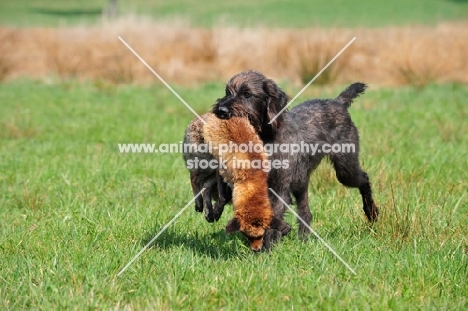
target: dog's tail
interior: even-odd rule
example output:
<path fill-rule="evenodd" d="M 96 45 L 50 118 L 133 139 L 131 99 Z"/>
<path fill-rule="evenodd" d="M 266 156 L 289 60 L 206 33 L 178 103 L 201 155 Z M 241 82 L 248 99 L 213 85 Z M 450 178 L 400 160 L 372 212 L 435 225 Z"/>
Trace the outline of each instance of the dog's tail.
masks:
<path fill-rule="evenodd" d="M 357 82 L 352 84 L 337 97 L 336 100 L 342 104 L 348 109 L 351 105 L 354 99 L 364 92 L 367 87 L 367 85 L 363 83 Z"/>

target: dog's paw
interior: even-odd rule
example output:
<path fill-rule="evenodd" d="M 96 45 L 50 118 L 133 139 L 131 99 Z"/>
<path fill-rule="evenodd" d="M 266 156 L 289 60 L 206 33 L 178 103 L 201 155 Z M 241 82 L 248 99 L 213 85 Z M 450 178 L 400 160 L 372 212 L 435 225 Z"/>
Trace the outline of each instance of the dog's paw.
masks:
<path fill-rule="evenodd" d="M 215 219 L 214 214 L 212 210 L 205 209 L 205 213 L 204 215 L 207 222 L 212 223 L 216 220 Z"/>
<path fill-rule="evenodd" d="M 309 237 L 309 236 L 311 232 L 307 227 L 303 226 L 299 226 L 298 234 L 298 238 L 302 241 L 304 242 L 308 241 Z"/>
<path fill-rule="evenodd" d="M 218 221 L 221 217 L 224 209 L 224 205 L 226 204 L 223 204 L 218 201 L 219 202 L 216 202 L 213 209 L 213 213 L 214 221 Z"/>
<path fill-rule="evenodd" d="M 274 229 L 267 229 L 263 238 L 263 243 L 262 250 L 268 251 L 269 250 L 270 250 L 273 245 L 279 242 L 279 241 L 283 235 L 282 232 Z"/>
<path fill-rule="evenodd" d="M 203 205 L 201 204 L 195 203 L 195 211 L 200 213 L 203 212 Z"/>
<path fill-rule="evenodd" d="M 372 201 L 372 205 L 363 207 L 365 214 L 368 220 L 372 223 L 376 222 L 378 218 L 379 214 L 379 209 Z"/>
<path fill-rule="evenodd" d="M 291 230 L 291 226 L 288 223 L 284 222 L 283 228 L 281 230 L 281 235 L 284 236 L 288 235 Z"/>

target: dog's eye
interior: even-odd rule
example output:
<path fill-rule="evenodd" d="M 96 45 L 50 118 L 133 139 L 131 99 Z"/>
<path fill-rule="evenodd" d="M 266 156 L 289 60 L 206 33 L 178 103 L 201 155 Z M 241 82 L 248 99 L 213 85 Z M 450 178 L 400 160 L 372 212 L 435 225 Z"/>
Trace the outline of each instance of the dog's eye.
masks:
<path fill-rule="evenodd" d="M 243 96 L 246 98 L 250 98 L 252 95 L 250 92 L 246 91 L 244 93 L 243 91 Z"/>
<path fill-rule="evenodd" d="M 227 88 L 226 87 L 225 94 L 227 96 L 231 96 L 232 95 L 229 89 Z"/>

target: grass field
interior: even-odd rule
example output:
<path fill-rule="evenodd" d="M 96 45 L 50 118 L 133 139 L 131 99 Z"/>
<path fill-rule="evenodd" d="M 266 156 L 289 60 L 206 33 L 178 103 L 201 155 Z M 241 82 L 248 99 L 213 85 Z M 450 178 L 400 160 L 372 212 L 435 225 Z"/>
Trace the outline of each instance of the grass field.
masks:
<path fill-rule="evenodd" d="M 188 0 L 170 0 L 158 1 L 136 0 L 129 2 L 119 1 L 119 11 L 124 14 L 144 14 L 157 20 L 166 19 L 181 19 L 185 21 L 189 20 L 194 25 L 209 27 L 216 26 L 221 23 L 239 26 L 298 27 L 336 26 L 343 27 L 376 27 L 394 25 L 404 25 L 425 24 L 434 25 L 442 21 L 458 19 L 466 19 L 468 15 L 468 2 L 463 0 L 411 0 L 379 1 L 357 0 L 353 1 L 341 0 L 317 0 L 311 1 L 291 0 L 267 0 L 255 1 L 239 0 L 224 2 L 208 2 Z M 108 4 L 107 0 L 62 1 L 44 0 L 17 0 L 13 1 L 1 1 L 0 6 L 0 24 L 12 26 L 60 26 L 78 24 L 94 24 L 101 21 L 101 13 Z"/>
<path fill-rule="evenodd" d="M 468 310 L 468 129 L 467 40 L 468 0 L 368 1 L 364 0 L 258 1 L 205 2 L 189 0 L 158 1 L 138 0 L 119 3 L 120 17 L 108 21 L 101 15 L 109 0 L 79 1 L 19 0 L 0 2 L 0 310 L 114 309 L 119 310 L 389 310 Z M 351 80 L 370 83 L 368 91 L 349 108 L 361 137 L 361 162 L 371 179 L 381 218 L 372 228 L 365 220 L 358 191 L 340 186 L 329 163 L 324 161 L 313 175 L 309 188 L 310 207 L 314 216 L 312 226 L 358 274 L 354 275 L 314 237 L 304 242 L 297 239 L 297 223 L 291 214 L 286 215 L 294 230 L 268 253 L 253 254 L 242 235 L 226 236 L 224 227 L 233 213 L 230 205 L 219 222 L 211 225 L 191 206 L 118 278 L 117 273 L 193 198 L 188 175 L 181 154 L 119 154 L 118 143 L 177 143 L 182 140 L 185 128 L 194 115 L 129 52 L 116 36 L 122 36 L 200 114 L 210 109 L 215 100 L 224 94 L 224 84 L 235 72 L 256 68 L 277 81 L 291 97 L 354 36 L 358 39 L 296 102 L 315 97 L 335 97 Z"/>
<path fill-rule="evenodd" d="M 194 117 L 164 86 L 118 86 L 101 83 L 80 83 L 46 84 L 28 79 L 0 84 L 0 273 L 0 309 L 184 309 L 203 310 L 370 309 L 374 310 L 431 309 L 461 310 L 468 308 L 468 193 L 467 86 L 452 84 L 390 89 L 372 86 L 350 109 L 354 121 L 360 130 L 362 146 L 362 162 L 373 182 L 376 199 L 382 210 L 381 220 L 371 229 L 364 220 L 358 191 L 346 189 L 338 184 L 328 163 L 323 163 L 314 175 L 309 189 L 310 203 L 314 216 L 313 227 L 358 273 L 355 277 L 314 238 L 302 243 L 296 238 L 297 227 L 270 253 L 252 254 L 242 236 L 225 236 L 224 227 L 233 211 L 229 207 L 218 224 L 209 224 L 190 207 L 119 279 L 116 274 L 192 197 L 187 173 L 181 154 L 119 154 L 117 143 L 172 143 L 181 141 L 186 124 Z M 175 87 L 181 96 L 199 112 L 205 112 L 223 93 L 223 83 L 212 83 L 193 88 Z M 335 96 L 342 87 L 311 87 L 301 98 Z M 294 86 L 282 85 L 292 96 L 297 90 Z"/>

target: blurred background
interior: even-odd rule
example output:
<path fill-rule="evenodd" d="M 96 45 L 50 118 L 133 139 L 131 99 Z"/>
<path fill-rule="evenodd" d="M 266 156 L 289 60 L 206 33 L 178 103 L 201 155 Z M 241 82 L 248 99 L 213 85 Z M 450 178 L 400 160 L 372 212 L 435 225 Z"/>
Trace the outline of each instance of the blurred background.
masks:
<path fill-rule="evenodd" d="M 24 76 L 64 80 L 88 79 L 113 83 L 155 83 L 155 77 L 116 37 L 121 36 L 162 76 L 175 84 L 188 84 L 225 80 L 237 72 L 247 69 L 258 69 L 270 77 L 298 85 L 306 83 L 345 45 L 356 35 L 357 39 L 314 84 L 345 83 L 358 80 L 381 85 L 423 85 L 442 82 L 468 82 L 466 57 L 468 53 L 468 1 L 456 0 L 371 1 L 367 0 L 259 1 L 236 0 L 227 2 L 211 2 L 187 0 L 133 1 L 110 0 L 58 1 L 49 0 L 35 1 L 26 0 L 4 1 L 0 2 L 0 82 Z"/>

